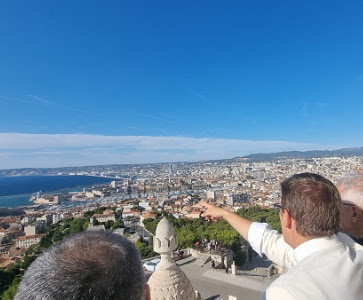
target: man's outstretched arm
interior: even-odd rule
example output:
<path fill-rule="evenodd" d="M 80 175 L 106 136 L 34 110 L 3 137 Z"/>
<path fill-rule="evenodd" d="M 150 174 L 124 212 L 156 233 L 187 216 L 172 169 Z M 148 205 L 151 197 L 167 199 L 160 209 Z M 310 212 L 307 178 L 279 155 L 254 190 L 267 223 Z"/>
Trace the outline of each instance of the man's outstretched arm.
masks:
<path fill-rule="evenodd" d="M 213 220 L 224 219 L 236 230 L 243 236 L 243 238 L 249 242 L 254 250 L 260 255 L 263 253 L 272 261 L 285 267 L 290 268 L 296 264 L 293 254 L 293 249 L 284 241 L 284 237 L 265 223 L 254 223 L 234 213 L 222 208 L 209 204 L 204 201 L 198 202 L 207 210 L 200 216 Z"/>

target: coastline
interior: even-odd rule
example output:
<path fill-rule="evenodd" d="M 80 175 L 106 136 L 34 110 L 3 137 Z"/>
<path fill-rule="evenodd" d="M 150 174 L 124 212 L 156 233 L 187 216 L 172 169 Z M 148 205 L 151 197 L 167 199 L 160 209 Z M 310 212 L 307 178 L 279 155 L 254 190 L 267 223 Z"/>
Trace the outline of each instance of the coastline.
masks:
<path fill-rule="evenodd" d="M 0 189 L 3 193 L 0 197 L 0 207 L 16 207 L 33 205 L 33 203 L 29 201 L 31 196 L 41 190 L 44 195 L 51 194 L 66 194 L 70 192 L 75 192 L 80 191 L 85 188 L 89 188 L 96 185 L 108 184 L 112 181 L 119 178 L 100 176 L 78 175 L 28 175 L 26 176 L 12 176 L 0 177 Z M 98 181 L 97 179 L 103 179 Z"/>
<path fill-rule="evenodd" d="M 37 174 L 31 174 L 27 175 L 10 175 L 4 176 L 0 175 L 0 179 L 3 178 L 12 178 L 31 177 L 51 177 L 70 176 L 78 176 L 89 177 L 102 178 L 113 179 L 117 180 L 118 178 L 119 180 L 123 178 L 121 178 L 106 176 L 95 175 L 81 174 L 73 174 L 75 175 L 64 174 L 58 175 L 60 174 L 45 174 L 41 175 Z"/>

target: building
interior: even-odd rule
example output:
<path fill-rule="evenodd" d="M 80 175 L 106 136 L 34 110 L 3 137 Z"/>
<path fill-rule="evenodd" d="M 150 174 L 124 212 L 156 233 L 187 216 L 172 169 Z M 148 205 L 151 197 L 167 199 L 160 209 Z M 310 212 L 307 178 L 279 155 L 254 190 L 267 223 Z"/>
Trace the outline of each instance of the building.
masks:
<path fill-rule="evenodd" d="M 109 221 L 115 221 L 115 215 L 113 214 L 95 214 L 90 218 L 90 222 L 93 223 L 95 219 L 96 220 L 101 223 L 105 223 Z"/>
<path fill-rule="evenodd" d="M 33 245 L 38 244 L 43 236 L 45 236 L 45 234 L 40 234 L 36 235 L 26 236 L 21 236 L 16 239 L 16 247 L 21 248 L 28 248 Z"/>
<path fill-rule="evenodd" d="M 64 215 L 62 214 L 53 214 L 52 217 L 52 223 L 56 223 L 64 219 Z"/>
<path fill-rule="evenodd" d="M 13 264 L 18 260 L 20 259 L 18 258 L 14 258 L 16 257 L 12 258 L 0 257 L 0 268 L 6 268 Z"/>
<path fill-rule="evenodd" d="M 216 195 L 215 191 L 209 190 L 206 192 L 206 197 L 207 199 L 211 199 L 216 200 Z"/>
<path fill-rule="evenodd" d="M 21 221 L 21 225 L 22 224 L 24 225 L 29 224 L 35 221 L 36 219 L 36 217 L 32 215 L 24 215 Z"/>
<path fill-rule="evenodd" d="M 25 236 L 34 236 L 36 234 L 35 227 L 36 226 L 32 226 L 28 225 L 29 226 L 25 226 L 24 229 Z"/>
<path fill-rule="evenodd" d="M 58 195 L 43 195 L 39 198 L 37 197 L 34 201 L 35 204 L 58 204 L 60 203 Z"/>
<path fill-rule="evenodd" d="M 146 212 L 148 213 L 144 213 L 140 215 L 140 225 L 143 226 L 144 226 L 143 221 L 143 220 L 147 219 L 151 219 L 155 220 L 156 218 L 156 214 L 151 212 Z"/>
<path fill-rule="evenodd" d="M 16 226 L 18 223 L 19 219 L 14 217 L 15 218 L 11 218 L 12 217 L 8 218 L 5 218 L 1 220 L 0 221 L 0 228 L 8 229 L 9 228 L 13 226 Z"/>
<path fill-rule="evenodd" d="M 89 224 L 87 228 L 87 230 L 94 231 L 105 231 L 105 226 L 104 224 L 96 225 Z"/>
<path fill-rule="evenodd" d="M 138 203 L 140 209 L 145 210 L 151 210 L 150 202 L 148 201 L 140 201 L 139 204 Z"/>
<path fill-rule="evenodd" d="M 240 193 L 236 194 L 231 194 L 233 195 L 226 194 L 226 204 L 233 206 L 236 204 L 250 203 L 250 194 L 248 193 Z"/>

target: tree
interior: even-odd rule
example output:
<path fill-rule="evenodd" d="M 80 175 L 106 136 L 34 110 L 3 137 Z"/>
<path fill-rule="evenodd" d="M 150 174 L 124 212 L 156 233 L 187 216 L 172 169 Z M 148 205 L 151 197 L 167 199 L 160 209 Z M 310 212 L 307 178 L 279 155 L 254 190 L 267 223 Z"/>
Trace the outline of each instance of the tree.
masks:
<path fill-rule="evenodd" d="M 112 229 L 123 228 L 125 227 L 123 221 L 120 219 L 118 219 L 113 223 L 112 228 Z"/>
<path fill-rule="evenodd" d="M 111 228 L 113 226 L 114 222 L 115 221 L 110 220 L 106 222 L 105 225 L 105 229 L 107 230 Z"/>
<path fill-rule="evenodd" d="M 100 206 L 102 207 L 99 207 L 92 212 L 95 214 L 103 214 L 103 212 L 108 208 L 104 206 Z"/>
<path fill-rule="evenodd" d="M 127 216 L 125 219 L 125 221 L 131 221 L 135 218 L 132 216 Z"/>
<path fill-rule="evenodd" d="M 33 255 L 35 254 L 31 255 L 26 255 L 23 259 L 23 261 L 21 267 L 23 269 L 27 269 L 34 260 L 36 259 L 37 255 Z"/>
<path fill-rule="evenodd" d="M 121 209 L 117 211 L 115 211 L 115 219 L 121 219 L 122 217 L 122 209 Z"/>
<path fill-rule="evenodd" d="M 235 261 L 236 265 L 241 266 L 245 263 L 246 257 L 246 253 L 244 251 L 240 250 L 239 250 L 234 254 L 236 254 L 235 259 Z"/>
<path fill-rule="evenodd" d="M 58 242 L 64 239 L 64 235 L 63 232 L 59 231 L 55 231 L 57 232 L 54 232 L 52 240 L 53 243 Z"/>
<path fill-rule="evenodd" d="M 153 251 L 152 240 L 152 238 L 149 243 L 145 243 L 141 237 L 135 244 L 135 245 L 139 252 L 142 259 L 150 258 L 151 257 L 159 255 Z"/>
<path fill-rule="evenodd" d="M 72 220 L 72 221 L 70 225 L 70 230 L 69 234 L 74 233 L 82 232 L 83 230 L 83 224 L 87 221 L 84 219 L 78 219 L 79 218 Z"/>
<path fill-rule="evenodd" d="M 265 222 L 269 223 L 272 227 L 274 229 L 281 233 L 281 226 L 280 222 L 279 215 L 274 209 L 269 208 L 269 209 L 258 207 L 260 206 L 252 206 L 247 209 L 248 210 L 240 209 L 236 213 L 243 217 L 251 221 L 256 222 Z"/>
<path fill-rule="evenodd" d="M 20 264 L 18 263 L 16 263 L 12 265 L 5 270 L 4 269 L 0 269 L 0 295 L 2 295 L 5 290 L 9 288 L 12 282 L 17 275 L 21 275 L 22 273 L 20 269 Z"/>
<path fill-rule="evenodd" d="M 153 234 L 155 234 L 157 224 L 160 222 L 160 219 L 156 219 L 154 220 L 150 218 L 148 219 L 144 219 L 143 222 L 144 225 L 147 230 Z"/>
<path fill-rule="evenodd" d="M 89 221 L 85 221 L 83 225 L 83 231 L 86 231 L 88 227 L 89 223 Z"/>
<path fill-rule="evenodd" d="M 4 292 L 1 299 L 4 300 L 13 300 L 15 296 L 22 277 L 18 276 L 14 278 L 11 284 L 8 289 Z"/>
<path fill-rule="evenodd" d="M 193 247 L 194 243 L 196 240 L 196 236 L 193 231 L 186 227 L 182 227 L 181 229 L 177 230 L 178 244 L 180 248 L 185 249 L 183 248 Z"/>
<path fill-rule="evenodd" d="M 84 213 L 84 216 L 87 220 L 88 219 L 94 215 L 95 214 L 94 211 L 88 211 Z"/>

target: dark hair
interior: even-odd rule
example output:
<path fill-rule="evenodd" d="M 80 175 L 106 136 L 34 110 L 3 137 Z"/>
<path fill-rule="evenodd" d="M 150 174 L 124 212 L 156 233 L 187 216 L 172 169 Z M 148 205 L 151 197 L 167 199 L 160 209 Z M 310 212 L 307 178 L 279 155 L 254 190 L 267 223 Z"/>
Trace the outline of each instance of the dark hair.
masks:
<path fill-rule="evenodd" d="M 341 199 L 338 191 L 332 182 L 320 175 L 311 173 L 301 173 L 290 177 L 281 183 L 282 198 L 281 203 L 288 211 L 293 219 L 295 220 L 297 232 L 302 236 L 323 237 L 328 237 L 338 232 L 339 228 Z"/>
<path fill-rule="evenodd" d="M 123 236 L 103 231 L 88 231 L 76 235 L 51 248 L 36 259 L 31 265 L 23 277 L 17 293 L 14 299 L 29 300 L 41 299 L 58 300 L 94 300 L 98 299 L 117 300 L 138 300 L 145 299 L 145 278 L 139 253 L 133 243 Z"/>

